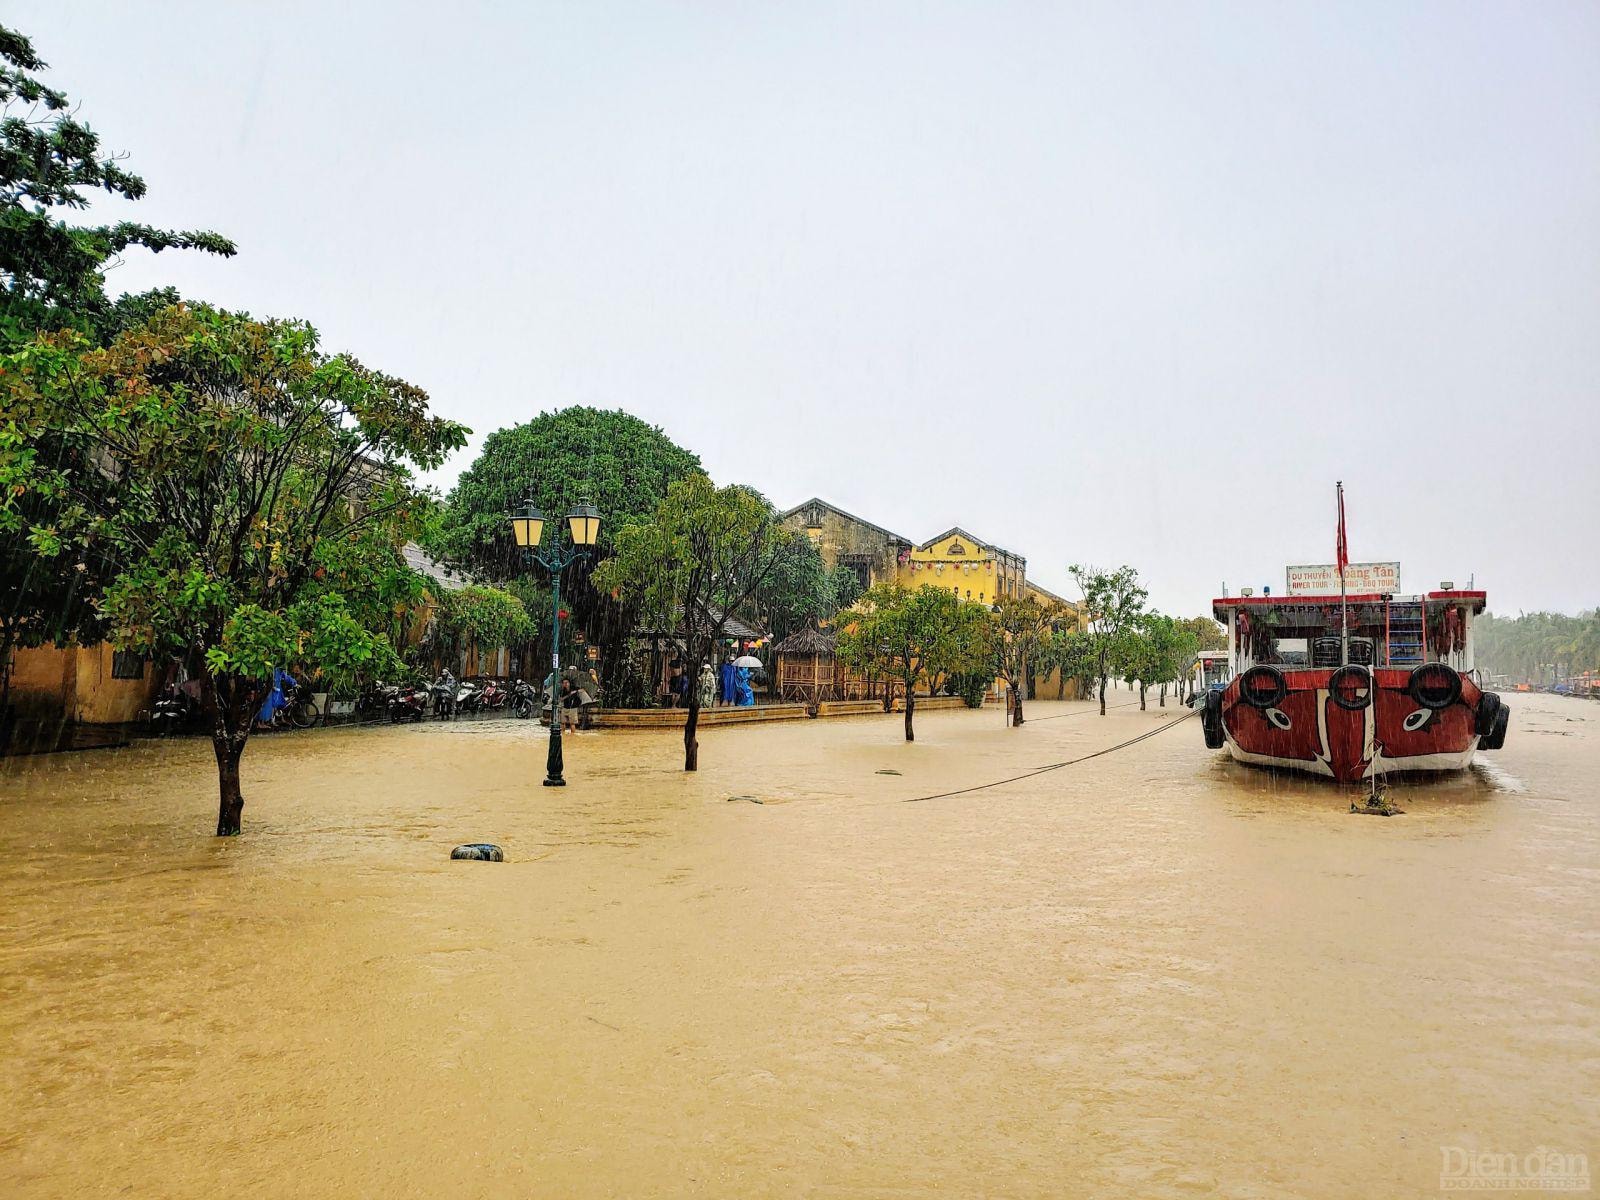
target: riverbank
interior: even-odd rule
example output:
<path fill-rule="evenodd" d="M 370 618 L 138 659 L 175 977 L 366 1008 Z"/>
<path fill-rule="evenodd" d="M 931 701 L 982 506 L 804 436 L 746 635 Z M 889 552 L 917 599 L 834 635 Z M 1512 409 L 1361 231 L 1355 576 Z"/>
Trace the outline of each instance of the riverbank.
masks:
<path fill-rule="evenodd" d="M 1543 696 L 1520 701 L 1512 738 L 1489 769 L 1396 790 L 1407 815 L 1382 822 L 1347 814 L 1347 796 L 1318 782 L 1272 778 L 1202 749 L 1195 721 L 1079 765 L 943 801 L 904 802 L 1028 772 L 1151 732 L 1188 711 L 1035 702 L 1017 731 L 995 709 L 919 714 L 914 746 L 883 716 L 707 730 L 698 775 L 681 773 L 676 731 L 602 732 L 567 742 L 568 789 L 541 789 L 545 731 L 515 720 L 330 731 L 253 741 L 245 759 L 245 837 L 214 840 L 214 768 L 203 740 L 10 762 L 0 769 L 0 1045 L 9 1073 L 0 1101 L 0 1193 L 10 1196 L 747 1196 L 927 1194 L 1323 1197 L 1436 1195 L 1441 1148 L 1589 1151 L 1599 1120 L 1600 961 L 1593 935 L 1600 842 L 1600 727 L 1591 705 Z M 506 864 L 448 862 L 449 847 L 473 839 L 503 844 Z"/>

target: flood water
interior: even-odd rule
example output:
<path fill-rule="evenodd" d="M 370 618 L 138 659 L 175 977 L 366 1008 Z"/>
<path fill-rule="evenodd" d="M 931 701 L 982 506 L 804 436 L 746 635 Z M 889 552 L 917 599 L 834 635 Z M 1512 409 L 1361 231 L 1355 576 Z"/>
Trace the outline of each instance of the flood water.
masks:
<path fill-rule="evenodd" d="M 1524 1154 L 1541 1147 L 1600 1155 L 1600 704 L 1519 696 L 1507 745 L 1483 770 L 1395 789 L 1403 817 L 1350 815 L 1348 790 L 1261 773 L 1204 750 L 1195 720 L 1114 753 L 991 789 L 913 804 L 908 799 L 1020 774 L 1127 740 L 1187 711 L 1036 703 L 1024 730 L 1006 730 L 997 711 L 924 714 L 908 747 L 893 716 L 706 730 L 699 775 L 680 774 L 673 734 L 617 731 L 567 741 L 567 789 L 543 789 L 544 731 L 510 720 L 265 735 L 247 749 L 245 836 L 216 841 L 214 764 L 203 740 L 0 762 L 0 1196 L 13 1197 L 925 1196 L 1358 1197 L 1437 1195 L 1443 1145 Z M 457 842 L 500 842 L 505 865 L 448 861 Z"/>

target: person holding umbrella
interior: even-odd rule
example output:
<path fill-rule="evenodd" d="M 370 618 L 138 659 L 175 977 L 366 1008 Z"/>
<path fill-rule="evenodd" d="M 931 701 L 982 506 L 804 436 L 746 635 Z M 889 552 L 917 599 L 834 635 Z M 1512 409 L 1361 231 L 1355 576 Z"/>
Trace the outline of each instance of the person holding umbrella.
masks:
<path fill-rule="evenodd" d="M 746 654 L 734 660 L 734 665 L 736 672 L 736 706 L 750 706 L 754 704 L 753 691 L 750 684 L 750 673 L 752 669 L 762 669 L 761 660 L 754 655 Z"/>

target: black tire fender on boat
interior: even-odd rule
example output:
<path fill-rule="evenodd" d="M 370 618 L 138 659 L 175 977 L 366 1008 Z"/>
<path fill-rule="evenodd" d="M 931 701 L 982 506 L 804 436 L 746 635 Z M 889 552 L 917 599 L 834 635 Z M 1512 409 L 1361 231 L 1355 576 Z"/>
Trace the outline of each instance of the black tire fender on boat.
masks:
<path fill-rule="evenodd" d="M 1411 672 L 1406 689 L 1411 698 L 1421 707 L 1436 711 L 1448 708 L 1459 701 L 1461 694 L 1461 677 L 1447 664 L 1439 662 L 1421 664 Z"/>
<path fill-rule="evenodd" d="M 1492 730 L 1488 735 L 1480 739 L 1479 749 L 1490 751 L 1498 750 L 1503 747 L 1507 733 L 1510 707 L 1502 704 L 1497 710 Z"/>
<path fill-rule="evenodd" d="M 1334 671 L 1330 678 L 1328 686 L 1330 694 L 1336 705 L 1348 711 L 1360 711 L 1371 705 L 1373 682 L 1371 674 L 1363 665 L 1347 664 Z M 1357 685 L 1365 689 L 1358 696 L 1347 696 L 1344 691 L 1344 685 L 1347 680 L 1357 681 Z"/>
<path fill-rule="evenodd" d="M 1484 692 L 1481 696 L 1475 718 L 1475 732 L 1481 737 L 1488 737 L 1493 733 L 1497 716 L 1502 707 L 1502 701 L 1498 693 Z"/>
<path fill-rule="evenodd" d="M 1201 718 L 1205 746 L 1211 750 L 1221 749 L 1225 743 L 1225 737 L 1222 716 L 1222 694 L 1220 690 L 1208 690 L 1205 695 L 1202 703 Z"/>
<path fill-rule="evenodd" d="M 1287 685 L 1283 674 L 1274 667 L 1267 665 L 1257 665 L 1246 670 L 1239 678 L 1239 694 L 1248 704 L 1259 709 L 1265 709 L 1278 705 L 1287 694 Z"/>

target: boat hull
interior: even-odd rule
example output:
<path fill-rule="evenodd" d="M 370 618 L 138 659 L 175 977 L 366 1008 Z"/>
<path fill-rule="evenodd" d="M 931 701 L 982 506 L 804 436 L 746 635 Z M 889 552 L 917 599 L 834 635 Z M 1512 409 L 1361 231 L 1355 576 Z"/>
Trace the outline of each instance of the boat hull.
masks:
<path fill-rule="evenodd" d="M 1285 686 L 1282 697 L 1270 705 L 1251 704 L 1241 692 L 1241 679 L 1234 679 L 1222 694 L 1220 713 L 1226 749 L 1238 761 L 1352 782 L 1392 772 L 1461 770 L 1469 766 L 1479 743 L 1478 712 L 1483 694 L 1469 678 L 1461 678 L 1459 698 L 1444 708 L 1426 709 L 1408 692 L 1411 670 L 1379 668 L 1372 672 L 1372 685 L 1359 696 L 1346 690 L 1345 698 L 1364 700 L 1357 708 L 1338 703 L 1329 687 L 1333 669 L 1289 669 L 1281 669 Z"/>

